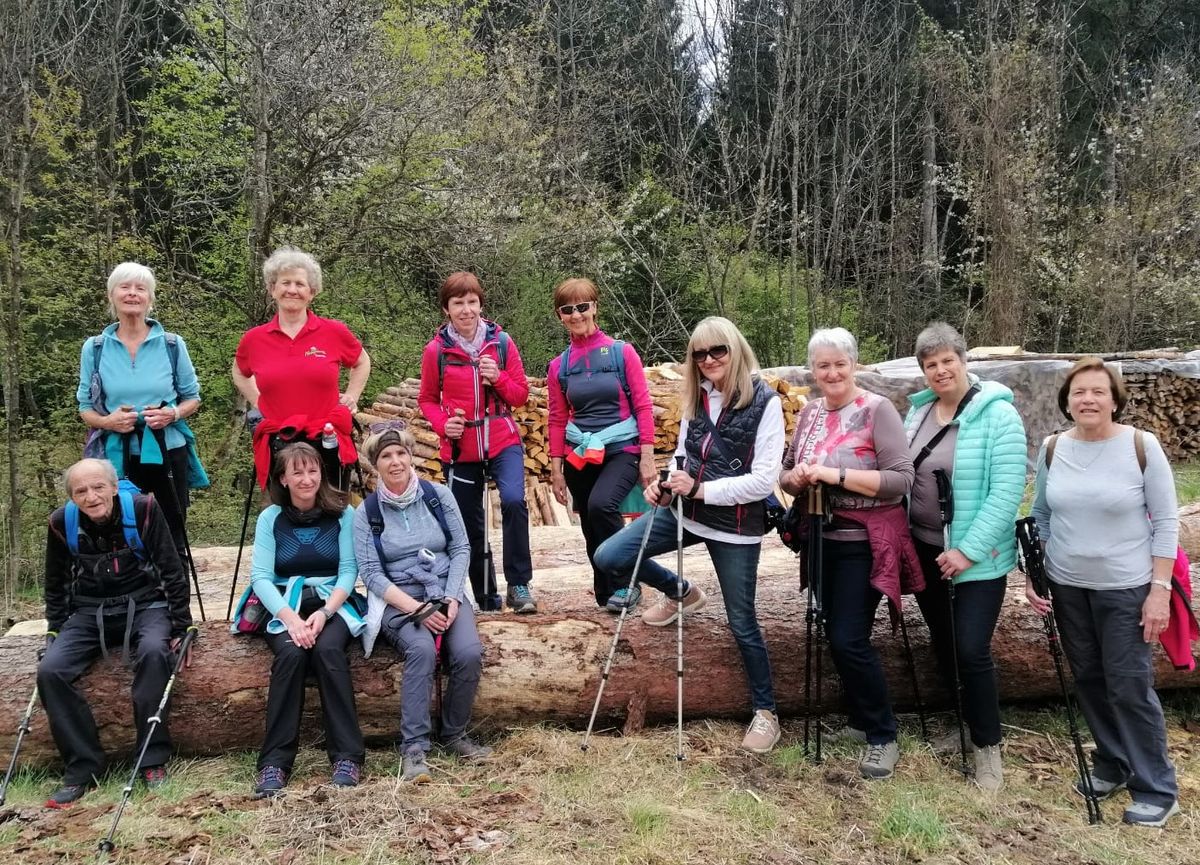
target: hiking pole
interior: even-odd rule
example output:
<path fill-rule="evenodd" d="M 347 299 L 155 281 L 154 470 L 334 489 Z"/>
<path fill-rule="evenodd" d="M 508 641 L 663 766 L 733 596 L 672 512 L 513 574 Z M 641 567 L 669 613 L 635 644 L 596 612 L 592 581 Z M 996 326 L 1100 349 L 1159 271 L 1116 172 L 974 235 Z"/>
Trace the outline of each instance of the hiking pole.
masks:
<path fill-rule="evenodd" d="M 98 843 L 98 848 L 101 853 L 111 853 L 116 849 L 113 840 L 120 819 L 128 802 L 151 739 L 162 719 L 175 682 L 188 656 L 189 650 L 198 632 L 197 627 L 193 625 L 188 628 L 179 646 L 175 664 L 165 686 L 161 700 L 153 716 L 148 719 L 148 727 L 138 756 L 128 782 L 122 791 L 122 798 L 115 813 L 108 835 Z"/>
<path fill-rule="evenodd" d="M 186 561 L 195 588 L 198 607 L 202 623 L 206 618 L 198 575 L 194 562 L 186 526 L 186 517 L 175 481 L 174 468 L 166 448 L 165 429 L 151 429 L 153 436 L 158 443 L 163 459 L 163 463 L 176 514 L 179 520 Z"/>
<path fill-rule="evenodd" d="M 256 479 L 256 468 L 253 457 L 253 445 L 252 443 L 251 459 L 246 499 L 244 505 L 242 525 L 234 571 L 231 583 L 226 619 L 231 621 L 239 571 L 247 533 L 249 516 Z M 253 443 L 253 430 L 262 419 L 261 414 L 255 408 L 246 414 L 245 426 L 251 431 Z M 233 483 L 236 490 L 236 476 Z"/>
<path fill-rule="evenodd" d="M 487 411 L 488 401 L 488 387 L 482 386 L 483 408 L 482 419 L 483 427 L 482 489 L 484 512 L 483 589 L 483 597 L 480 607 L 481 611 L 494 612 L 502 610 L 502 602 L 499 595 L 492 548 L 490 543 L 491 515 L 490 482 L 491 478 L 490 435 L 490 425 Z"/>
<path fill-rule="evenodd" d="M 821 748 L 823 651 L 824 633 L 823 590 L 823 538 L 824 504 L 823 490 L 821 484 L 812 484 L 808 489 L 809 533 L 807 555 L 808 584 L 806 621 L 804 751 L 817 763 L 822 762 Z M 815 691 L 815 708 L 813 701 Z M 816 715 L 814 724 L 814 707 Z"/>
<path fill-rule="evenodd" d="M 677 743 L 676 760 L 681 763 L 684 759 L 683 746 L 683 685 L 684 681 L 683 652 L 684 583 L 683 572 L 683 495 L 676 495 L 677 511 L 676 517 L 677 565 L 676 581 L 677 597 L 677 667 L 676 671 L 677 681 Z M 678 470 L 683 471 L 687 459 L 683 456 L 676 456 L 676 465 Z"/>
<path fill-rule="evenodd" d="M 956 610 L 954 577 L 946 581 L 949 610 L 949 627 L 952 652 L 956 718 L 959 735 L 961 762 L 959 771 L 965 778 L 970 774 L 967 758 L 966 733 L 963 716 L 962 695 L 963 689 L 959 667 L 955 615 Z M 950 479 L 944 469 L 935 469 L 933 473 L 937 486 L 939 507 L 943 529 L 943 554 L 950 552 L 950 526 L 953 519 L 953 493 Z"/>
<path fill-rule="evenodd" d="M 453 490 L 454 476 L 456 464 L 461 454 L 461 436 L 457 439 L 449 439 L 451 455 L 449 465 L 446 471 L 447 487 Z M 465 416 L 465 412 L 460 408 L 455 410 L 455 417 Z"/>
<path fill-rule="evenodd" d="M 1061 690 L 1080 780 L 1080 788 L 1084 795 L 1089 825 L 1104 822 L 1099 804 L 1100 799 L 1095 790 L 1084 749 L 1073 697 L 1066 677 L 1063 651 L 1060 640 L 1053 609 L 1049 609 L 1043 617 L 1043 624 Z M 1031 516 L 1016 521 L 1016 535 L 1021 556 L 1021 570 L 1029 577 L 1036 595 L 1050 601 L 1043 551 L 1036 522 Z"/>
<path fill-rule="evenodd" d="M 0 807 L 4 804 L 10 784 L 16 768 L 19 754 L 25 735 L 30 732 L 30 724 L 32 716 L 35 710 L 38 693 L 38 689 L 35 684 L 25 711 L 18 725 L 16 741 L 3 781 L 0 785 Z"/>
<path fill-rule="evenodd" d="M 581 747 L 582 751 L 586 752 L 602 698 L 609 677 L 610 671 L 623 627 L 631 607 L 627 604 L 622 606 L 613 640 L 604 666 L 598 690 Z M 652 530 L 655 517 L 661 506 L 656 503 L 650 510 L 646 526 L 639 547 L 627 589 L 627 597 L 631 595 L 637 584 L 637 578 Z M 666 481 L 670 472 L 664 468 L 660 475 L 660 488 Z"/>
<path fill-rule="evenodd" d="M 928 742 L 929 738 L 925 711 L 919 687 L 914 658 L 902 609 L 898 611 L 902 640 L 904 644 L 914 696 L 918 714 L 922 740 Z"/>

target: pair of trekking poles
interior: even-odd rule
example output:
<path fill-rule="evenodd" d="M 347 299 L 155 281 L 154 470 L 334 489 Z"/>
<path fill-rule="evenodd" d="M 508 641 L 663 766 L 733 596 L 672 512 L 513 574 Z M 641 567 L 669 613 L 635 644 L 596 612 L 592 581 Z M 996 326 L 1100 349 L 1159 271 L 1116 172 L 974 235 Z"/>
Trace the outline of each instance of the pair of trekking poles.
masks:
<path fill-rule="evenodd" d="M 191 647 L 198 633 L 198 628 L 194 625 L 189 627 L 177 648 L 176 659 L 159 703 L 153 715 L 147 721 L 148 726 L 128 781 L 122 791 L 122 797 L 117 807 L 108 833 L 98 844 L 98 851 L 102 854 L 108 854 L 116 850 L 114 839 L 119 822 L 130 799 L 150 742 L 162 720 L 177 678 L 188 658 Z M 25 712 L 19 724 L 16 742 L 3 781 L 0 785 L 0 807 L 4 804 L 17 764 L 24 738 L 31 731 L 31 722 L 39 692 L 35 685 Z M 44 654 L 44 650 L 39 653 L 39 661 Z"/>
<path fill-rule="evenodd" d="M 684 582 L 683 573 L 683 497 L 676 494 L 676 545 L 677 549 L 676 578 L 677 605 L 676 618 L 677 739 L 676 762 L 682 762 L 685 758 L 683 747 L 683 690 L 684 678 L 683 655 Z M 625 603 L 621 609 L 613 639 L 602 671 L 601 680 L 581 746 L 582 751 L 587 752 L 591 736 L 623 628 L 631 606 Z M 637 586 L 638 576 L 652 531 L 656 516 L 663 505 L 656 502 L 652 507 L 647 519 L 627 588 L 626 597 L 631 596 Z M 669 469 L 662 469 L 659 476 L 660 493 L 669 476 Z M 685 457 L 676 457 L 677 466 L 681 471 L 684 467 Z"/>

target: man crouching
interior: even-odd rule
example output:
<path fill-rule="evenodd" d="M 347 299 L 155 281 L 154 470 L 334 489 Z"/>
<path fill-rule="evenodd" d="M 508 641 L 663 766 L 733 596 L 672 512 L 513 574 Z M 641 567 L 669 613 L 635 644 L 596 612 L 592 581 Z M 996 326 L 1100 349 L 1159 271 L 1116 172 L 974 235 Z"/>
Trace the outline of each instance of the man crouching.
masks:
<path fill-rule="evenodd" d="M 46 554 L 45 599 L 48 624 L 47 648 L 38 668 L 37 685 L 55 743 L 66 765 L 61 787 L 50 795 L 45 807 L 66 808 L 93 786 L 104 768 L 104 753 L 88 700 L 73 684 L 99 656 L 107 657 L 110 647 L 120 646 L 124 660 L 133 668 L 132 699 L 139 748 L 174 667 L 172 653 L 192 623 L 189 586 L 163 513 L 153 498 L 121 489 L 111 462 L 86 458 L 70 466 L 64 477 L 70 501 L 50 516 Z M 166 780 L 165 765 L 171 750 L 165 715 L 149 741 L 140 775 L 148 786 L 158 786 Z"/>

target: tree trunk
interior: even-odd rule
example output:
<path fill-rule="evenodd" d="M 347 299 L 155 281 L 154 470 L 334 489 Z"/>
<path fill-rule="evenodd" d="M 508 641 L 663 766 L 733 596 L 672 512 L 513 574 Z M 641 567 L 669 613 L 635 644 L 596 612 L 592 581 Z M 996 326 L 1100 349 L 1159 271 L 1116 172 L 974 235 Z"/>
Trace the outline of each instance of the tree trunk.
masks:
<path fill-rule="evenodd" d="M 485 666 L 474 714 L 480 725 L 526 724 L 544 719 L 583 727 L 594 700 L 617 620 L 596 608 L 584 591 L 543 591 L 538 598 L 544 614 L 518 617 L 509 614 L 481 617 L 480 631 L 485 650 Z M 184 753 L 205 754 L 260 746 L 271 656 L 262 639 L 229 635 L 226 623 L 205 623 L 192 666 L 178 683 L 170 727 L 175 743 Z M 671 721 L 675 711 L 675 628 L 650 628 L 635 619 L 626 623 L 601 707 L 602 727 L 643 711 L 647 721 Z M 684 640 L 685 666 L 684 711 L 687 718 L 724 717 L 746 719 L 751 711 L 744 676 L 719 597 L 712 597 L 706 609 L 687 620 Z M 1023 577 L 1013 574 L 994 642 L 1001 696 L 1004 701 L 1056 698 L 1060 693 L 1041 624 L 1023 598 Z M 783 716 L 803 713 L 805 621 L 794 574 L 775 567 L 759 586 L 758 611 L 771 655 L 777 699 Z M 369 740 L 388 740 L 397 734 L 401 670 L 393 650 L 381 642 L 371 660 L 352 648 L 352 669 L 361 724 Z M 115 659 L 97 665 L 81 682 L 93 699 L 93 708 L 106 747 L 117 753 L 132 748 L 129 695 L 130 673 Z M 41 637 L 0 637 L 0 752 L 12 746 L 17 723 L 34 683 L 35 653 Z M 882 656 L 893 701 L 903 711 L 915 706 L 902 641 L 892 633 L 882 610 L 877 618 L 874 642 Z M 939 682 L 916 605 L 906 601 L 905 614 L 915 656 L 921 694 L 927 706 L 947 709 L 950 695 Z M 23 749 L 22 762 L 44 762 L 55 754 L 40 708 Z M 1200 685 L 1200 674 L 1175 672 L 1160 652 L 1157 684 L 1165 689 Z M 841 694 L 828 651 L 823 654 L 825 711 L 836 711 Z M 306 703 L 304 741 L 319 739 L 319 698 L 313 688 Z M 706 574 L 701 581 L 715 592 L 715 580 Z M 782 551 L 772 551 L 772 562 L 784 563 Z"/>

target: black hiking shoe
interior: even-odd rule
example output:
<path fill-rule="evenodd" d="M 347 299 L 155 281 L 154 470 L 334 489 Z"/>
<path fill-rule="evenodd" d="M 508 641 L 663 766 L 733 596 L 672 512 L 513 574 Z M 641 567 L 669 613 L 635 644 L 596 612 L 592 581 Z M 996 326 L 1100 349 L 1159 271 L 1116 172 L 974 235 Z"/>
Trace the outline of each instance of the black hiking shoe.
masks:
<path fill-rule="evenodd" d="M 274 798 L 281 795 L 287 783 L 287 774 L 281 767 L 271 766 L 264 766 L 257 774 L 254 792 L 256 798 Z"/>
<path fill-rule="evenodd" d="M 63 784 L 60 788 L 54 791 L 45 802 L 44 807 L 51 809 L 62 809 L 69 808 L 87 792 L 89 785 L 85 784 Z"/>

